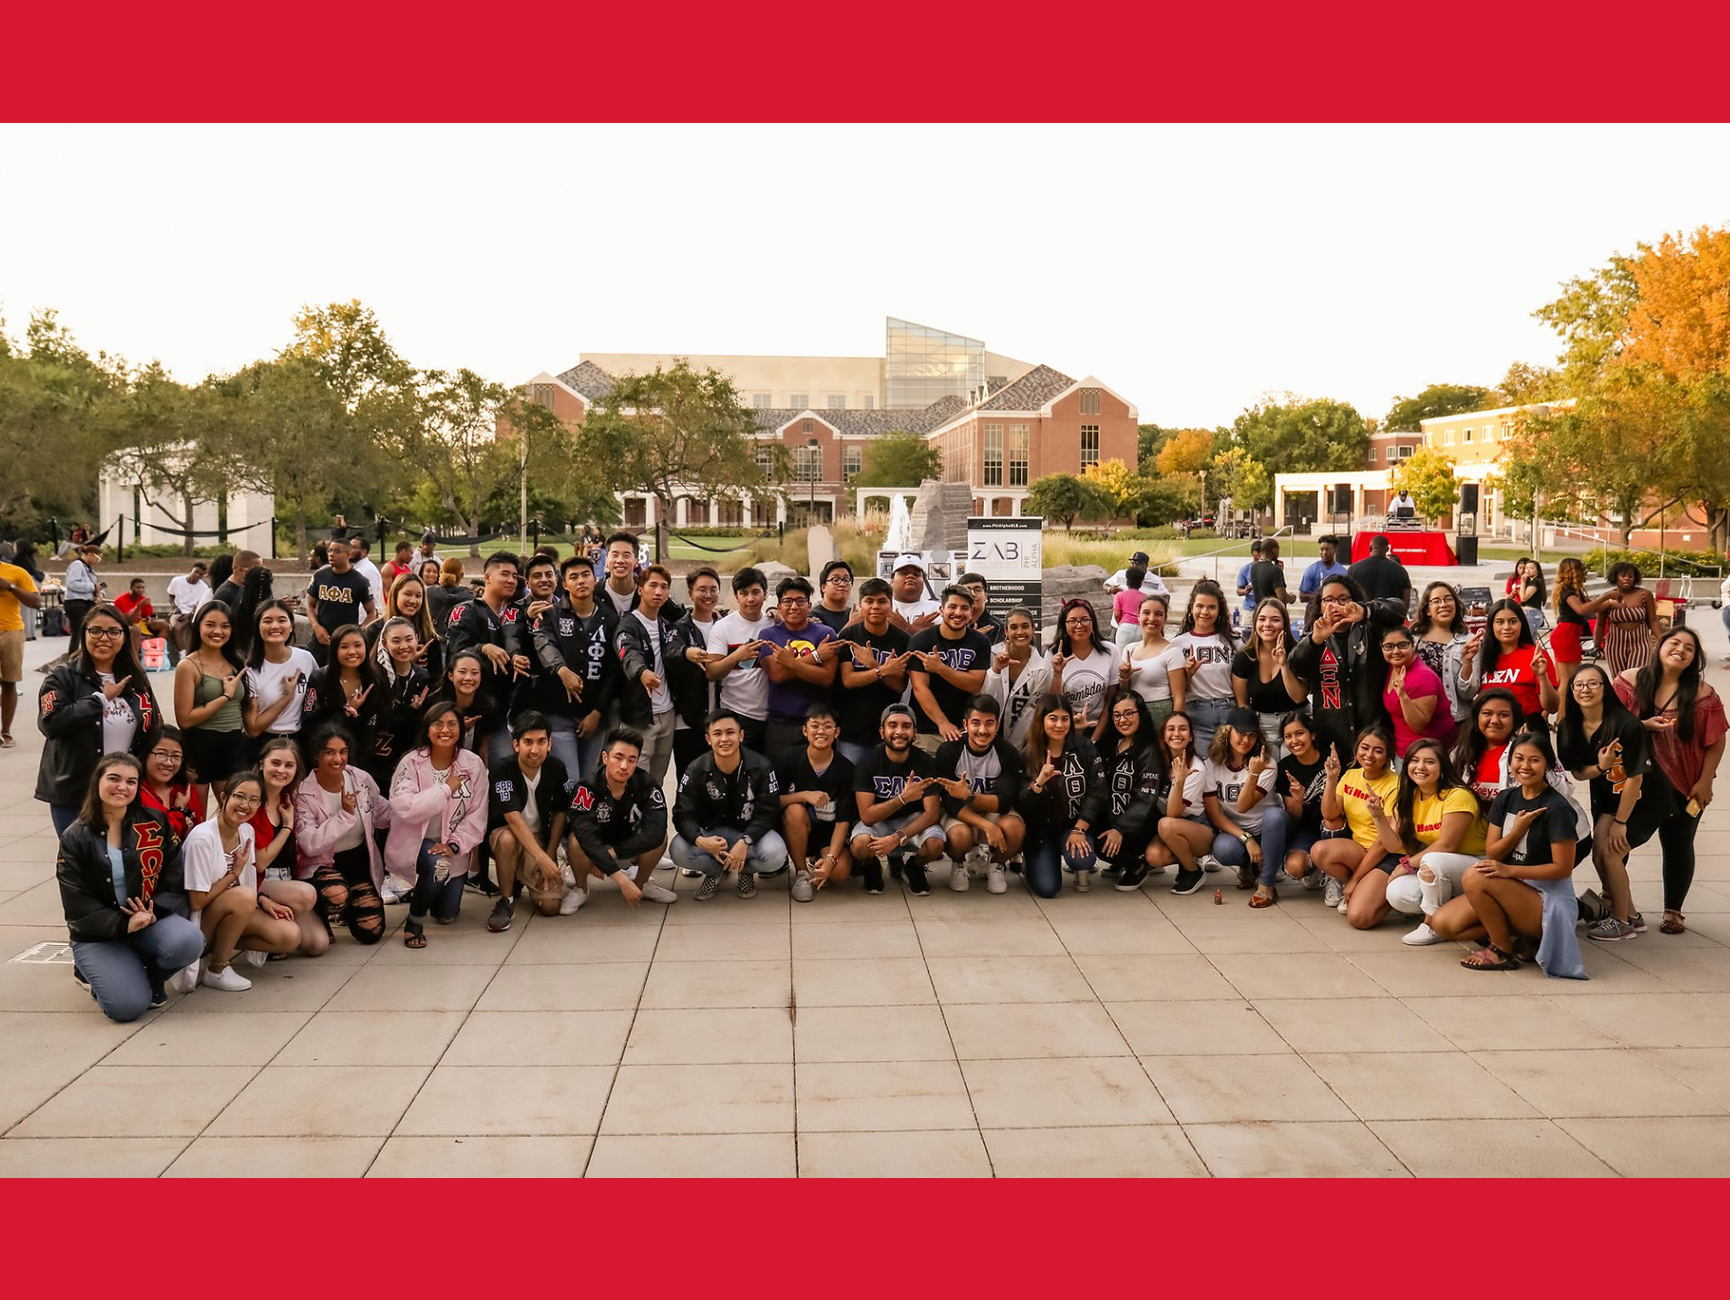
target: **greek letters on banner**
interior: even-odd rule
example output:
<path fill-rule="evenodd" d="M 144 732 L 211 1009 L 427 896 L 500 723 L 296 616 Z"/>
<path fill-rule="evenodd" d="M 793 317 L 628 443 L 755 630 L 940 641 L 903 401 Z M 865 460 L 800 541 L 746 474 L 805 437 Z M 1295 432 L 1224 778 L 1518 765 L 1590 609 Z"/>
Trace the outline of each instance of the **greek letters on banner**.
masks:
<path fill-rule="evenodd" d="M 1023 605 L 1032 611 L 1036 630 L 1040 630 L 1043 588 L 1042 517 L 970 517 L 968 521 L 968 547 L 964 571 L 979 573 L 988 582 L 987 611 L 1000 625 L 1009 610 Z"/>

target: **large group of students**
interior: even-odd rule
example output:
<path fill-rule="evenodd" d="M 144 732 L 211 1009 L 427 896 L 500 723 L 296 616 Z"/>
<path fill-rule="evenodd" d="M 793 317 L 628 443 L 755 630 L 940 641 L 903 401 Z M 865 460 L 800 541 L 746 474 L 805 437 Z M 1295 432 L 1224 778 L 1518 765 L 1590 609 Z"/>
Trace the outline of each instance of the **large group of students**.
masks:
<path fill-rule="evenodd" d="M 1699 816 L 1710 801 L 1728 724 L 1694 632 L 1681 625 L 1636 641 L 1616 618 L 1618 663 L 1601 662 L 1577 624 L 1637 601 L 1638 574 L 1589 599 L 1584 571 L 1564 565 L 1553 612 L 1576 632 L 1541 643 L 1526 589 L 1495 602 L 1475 632 L 1449 583 L 1371 595 L 1328 552 L 1289 593 L 1273 546 L 1239 577 L 1240 609 L 1213 580 L 1196 581 L 1180 613 L 1141 557 L 1113 581 L 1116 634 L 1085 599 L 1066 603 L 1046 646 L 1030 609 L 988 614 L 986 582 L 973 573 L 934 591 L 918 556 L 901 556 L 890 578 L 857 578 L 843 560 L 774 585 L 751 566 L 732 574 L 730 611 L 714 569 L 691 572 L 679 605 L 672 576 L 623 532 L 576 556 L 491 554 L 471 592 L 437 555 L 405 546 L 374 580 L 337 539 L 306 592 L 312 642 L 297 646 L 295 610 L 245 575 L 226 594 L 193 593 L 168 726 L 135 652 L 134 618 L 102 602 L 83 612 L 73 652 L 43 682 L 37 722 L 46 739 L 37 787 L 60 837 L 58 874 L 78 977 L 112 1019 L 134 1019 L 178 989 L 245 990 L 243 967 L 386 937 L 386 905 L 407 903 L 400 937 L 415 950 L 477 890 L 491 899 L 488 929 L 507 931 L 519 906 L 570 917 L 604 879 L 632 906 L 675 904 L 677 871 L 696 879 L 690 901 L 755 897 L 764 878 L 783 878 L 794 902 L 820 905 L 824 891 L 1029 890 L 1042 899 L 1095 884 L 1197 895 L 1215 872 L 1259 910 L 1310 890 L 1359 929 L 1405 915 L 1407 945 L 1476 940 L 1466 969 L 1509 972 L 1532 960 L 1551 976 L 1584 978 L 1576 927 L 1598 942 L 1628 941 L 1648 929 L 1629 887 L 1628 854 L 1655 836 L 1662 852 L 1663 933 L 1682 933 Z M 1577 899 L 1572 874 L 1590 858 L 1600 887 Z"/>

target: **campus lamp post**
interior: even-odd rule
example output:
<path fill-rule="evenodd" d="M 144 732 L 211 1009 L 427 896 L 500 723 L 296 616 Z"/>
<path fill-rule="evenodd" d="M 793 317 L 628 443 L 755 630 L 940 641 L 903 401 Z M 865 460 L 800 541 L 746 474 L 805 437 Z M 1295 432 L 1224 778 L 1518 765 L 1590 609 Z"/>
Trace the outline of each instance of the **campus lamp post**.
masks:
<path fill-rule="evenodd" d="M 807 439 L 806 447 L 809 454 L 807 463 L 808 493 L 807 528 L 812 525 L 814 518 L 814 500 L 816 484 L 821 465 L 821 451 L 818 439 L 812 437 Z"/>

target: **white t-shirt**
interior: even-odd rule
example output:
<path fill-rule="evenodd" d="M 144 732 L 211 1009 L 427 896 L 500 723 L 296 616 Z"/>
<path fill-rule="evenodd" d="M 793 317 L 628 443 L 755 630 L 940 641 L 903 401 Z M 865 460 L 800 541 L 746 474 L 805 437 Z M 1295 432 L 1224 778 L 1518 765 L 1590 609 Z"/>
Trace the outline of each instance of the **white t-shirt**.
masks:
<path fill-rule="evenodd" d="M 657 715 L 669 712 L 673 708 L 661 646 L 660 623 L 658 619 L 651 619 L 638 611 L 632 611 L 631 617 L 635 618 L 648 633 L 647 640 L 652 652 L 652 669 L 661 684 L 649 694 L 652 713 Z"/>
<path fill-rule="evenodd" d="M 892 609 L 910 624 L 917 618 L 926 614 L 939 613 L 942 607 L 938 601 L 927 597 L 912 601 L 892 600 Z"/>
<path fill-rule="evenodd" d="M 206 891 L 235 864 L 241 867 L 237 883 L 241 887 L 251 890 L 257 889 L 255 838 L 252 827 L 247 823 L 239 827 L 236 849 L 232 855 L 223 851 L 219 823 L 214 817 L 192 828 L 182 845 L 182 862 L 185 886 L 190 891 Z"/>
<path fill-rule="evenodd" d="M 359 847 L 362 843 L 363 829 L 360 817 L 357 815 L 348 829 L 344 831 L 332 847 L 334 852 L 341 852 Z M 342 813 L 342 801 L 345 790 L 330 792 L 317 785 L 316 779 L 313 784 L 317 788 L 328 815 L 335 816 Z"/>
<path fill-rule="evenodd" d="M 1188 683 L 1185 699 L 1234 699 L 1231 664 L 1236 652 L 1235 647 L 1228 649 L 1217 634 L 1202 638 L 1193 633 L 1181 633 L 1171 640 L 1171 647 L 1164 656 L 1169 672 L 1182 671 L 1186 661 L 1186 652 L 1193 653 L 1199 666 Z"/>
<path fill-rule="evenodd" d="M 288 660 L 275 664 L 266 657 L 258 669 L 248 668 L 244 675 L 248 695 L 256 700 L 260 709 L 272 707 L 283 694 L 283 685 L 289 675 L 298 670 L 300 674 L 294 697 L 277 716 L 268 729 L 269 734 L 295 734 L 299 732 L 306 691 L 310 677 L 317 667 L 316 661 L 310 652 L 299 647 L 290 647 Z"/>
<path fill-rule="evenodd" d="M 757 658 L 749 657 L 734 667 L 720 682 L 720 705 L 753 720 L 765 720 L 768 712 L 768 677 Z M 710 652 L 727 655 L 760 636 L 761 630 L 770 623 L 765 615 L 752 622 L 736 611 L 717 620 L 709 630 L 707 647 Z"/>
<path fill-rule="evenodd" d="M 105 701 L 102 722 L 103 754 L 130 752 L 136 733 L 137 719 L 125 698 L 121 695 Z M 100 673 L 104 685 L 112 684 L 116 679 L 114 673 Z"/>
<path fill-rule="evenodd" d="M 1133 691 L 1148 703 L 1172 698 L 1169 677 L 1170 664 L 1166 657 L 1168 648 L 1144 658 L 1137 658 L 1131 653 L 1141 645 L 1138 641 L 1120 649 L 1120 663 L 1128 661 L 1134 669 L 1128 683 Z"/>
<path fill-rule="evenodd" d="M 190 617 L 205 602 L 211 598 L 211 589 L 207 582 L 201 581 L 193 583 L 184 575 L 179 575 L 168 583 L 167 590 L 177 612 Z"/>
<path fill-rule="evenodd" d="M 617 613 L 622 617 L 632 612 L 632 604 L 637 594 L 635 588 L 622 594 L 614 590 L 609 582 L 603 581 L 600 589 L 612 603 Z"/>
<path fill-rule="evenodd" d="M 1260 775 L 1256 783 L 1265 794 L 1250 811 L 1239 811 L 1238 800 L 1249 778 L 1248 765 L 1236 771 L 1211 759 L 1204 761 L 1203 794 L 1213 793 L 1219 798 L 1222 810 L 1227 817 L 1252 835 L 1258 835 L 1269 803 L 1267 795 L 1273 789 L 1277 773 L 1277 766 L 1270 764 Z"/>
<path fill-rule="evenodd" d="M 382 576 L 377 566 L 366 556 L 358 560 L 352 561 L 351 567 L 367 580 L 372 590 L 372 600 L 375 610 L 383 609 L 383 587 Z"/>
<path fill-rule="evenodd" d="M 1205 820 L 1204 796 L 1205 792 L 1205 761 L 1199 758 L 1194 759 L 1184 779 L 1182 816 L 1198 820 Z M 1161 806 L 1160 815 L 1165 815 L 1165 808 Z"/>
<path fill-rule="evenodd" d="M 524 805 L 520 813 L 526 825 L 538 840 L 542 832 L 542 823 L 536 795 L 544 772 L 544 767 L 535 772 L 533 778 L 524 774 L 523 778 L 527 792 Z"/>
<path fill-rule="evenodd" d="M 1110 649 L 1101 650 L 1096 647 L 1089 655 L 1069 659 L 1062 669 L 1062 693 L 1072 712 L 1094 721 L 1099 718 L 1107 688 L 1116 680 L 1116 658 Z"/>
<path fill-rule="evenodd" d="M 1170 595 L 1162 579 L 1157 573 L 1150 569 L 1146 573 L 1139 591 L 1149 595 L 1158 594 Z M 1106 580 L 1106 586 L 1117 592 L 1128 588 L 1127 567 L 1118 571 Z"/>

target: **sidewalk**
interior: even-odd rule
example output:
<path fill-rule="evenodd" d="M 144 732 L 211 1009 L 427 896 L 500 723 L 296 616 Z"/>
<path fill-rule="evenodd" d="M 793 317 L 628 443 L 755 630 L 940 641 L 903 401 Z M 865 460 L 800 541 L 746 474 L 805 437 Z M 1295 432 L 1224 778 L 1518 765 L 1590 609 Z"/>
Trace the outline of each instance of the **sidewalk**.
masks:
<path fill-rule="evenodd" d="M 471 894 L 455 927 L 431 927 L 426 951 L 408 952 L 395 933 L 367 950 L 342 937 L 323 958 L 268 964 L 245 995 L 199 989 L 129 1026 L 107 1023 L 55 953 L 64 940 L 46 809 L 30 797 L 38 759 L 34 665 L 65 643 L 32 643 L 16 747 L 0 758 L 0 1175 L 1136 1175 L 1722 1175 L 1730 1134 L 1730 790 L 1706 814 L 1687 934 L 1585 946 L 1589 983 L 1461 971 L 1457 946 L 1405 949 L 1398 923 L 1359 933 L 1300 889 L 1267 912 L 1250 911 L 1226 874 L 1190 898 L 1169 895 L 1169 873 L 1129 896 L 1102 887 L 1041 902 L 1026 892 L 867 896 L 845 887 L 796 907 L 776 880 L 749 902 L 723 894 L 632 912 L 609 890 L 572 918 L 520 918 L 505 936 L 486 933 L 484 902 Z M 1659 913 L 1656 847 L 1634 856 L 1635 897 L 1649 917 Z M 1717 618 L 1699 620 L 1714 666 L 1726 640 Z"/>

